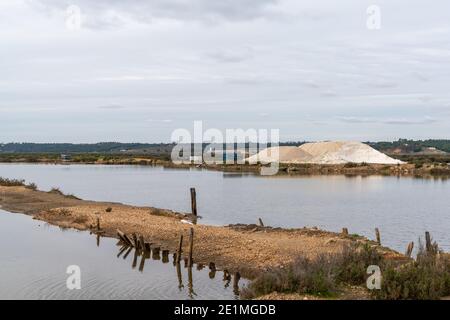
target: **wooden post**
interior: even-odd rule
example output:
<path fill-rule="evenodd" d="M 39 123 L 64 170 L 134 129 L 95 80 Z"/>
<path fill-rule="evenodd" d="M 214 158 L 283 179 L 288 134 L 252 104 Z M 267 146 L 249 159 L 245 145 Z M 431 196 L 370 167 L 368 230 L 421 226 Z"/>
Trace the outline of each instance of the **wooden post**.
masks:
<path fill-rule="evenodd" d="M 141 234 L 139 237 L 140 247 L 140 249 L 143 251 L 145 251 L 145 241 L 143 236 Z"/>
<path fill-rule="evenodd" d="M 342 230 L 342 234 L 346 236 L 348 236 L 349 232 L 348 233 L 348 228 L 343 228 Z"/>
<path fill-rule="evenodd" d="M 155 260 L 160 260 L 160 247 L 155 247 L 154 249 L 153 247 L 152 254 L 152 259 Z"/>
<path fill-rule="evenodd" d="M 197 216 L 197 209 L 196 196 L 196 192 L 195 188 L 190 188 L 191 200 L 192 215 Z"/>
<path fill-rule="evenodd" d="M 132 234 L 134 245 L 134 247 L 137 249 L 139 249 L 139 242 L 136 234 L 134 233 Z"/>
<path fill-rule="evenodd" d="M 190 228 L 190 235 L 189 242 L 190 240 L 189 247 L 189 261 L 188 266 L 191 267 L 192 267 L 193 263 L 193 247 L 194 229 L 192 228 Z"/>
<path fill-rule="evenodd" d="M 100 231 L 100 219 L 101 218 L 97 217 L 97 231 Z"/>
<path fill-rule="evenodd" d="M 239 281 L 241 277 L 240 273 L 238 272 L 237 271 L 234 275 L 233 280 L 233 291 L 236 296 L 240 295 L 239 294 Z"/>
<path fill-rule="evenodd" d="M 381 245 L 381 239 L 380 232 L 378 228 L 375 228 L 376 238 L 377 243 L 380 245 Z"/>
<path fill-rule="evenodd" d="M 124 261 L 126 259 L 132 250 L 132 247 L 129 247 L 127 251 L 123 257 Z"/>
<path fill-rule="evenodd" d="M 176 263 L 179 264 L 181 259 L 182 252 L 183 236 L 184 235 L 180 235 L 179 246 L 178 245 L 178 250 L 176 258 Z"/>
<path fill-rule="evenodd" d="M 129 246 L 132 244 L 129 241 L 129 240 L 125 234 L 119 230 L 117 230 L 117 234 L 120 240 L 125 244 Z"/>
<path fill-rule="evenodd" d="M 169 250 L 162 250 L 162 263 L 164 263 L 164 264 L 169 262 Z"/>
<path fill-rule="evenodd" d="M 129 246 L 124 245 L 120 250 L 118 254 L 117 253 L 117 258 L 119 258 L 128 247 Z"/>
<path fill-rule="evenodd" d="M 135 249 L 133 259 L 132 265 L 132 269 L 135 269 L 137 265 L 137 260 L 139 253 L 138 255 L 138 251 L 139 250 Z"/>
<path fill-rule="evenodd" d="M 410 242 L 408 245 L 406 253 L 406 256 L 410 258 L 411 257 L 414 246 L 414 242 Z"/>
<path fill-rule="evenodd" d="M 210 272 L 209 273 L 209 277 L 210 279 L 214 279 L 215 277 L 216 271 L 216 267 L 214 263 L 212 262 L 210 262 L 209 265 Z"/>
<path fill-rule="evenodd" d="M 261 227 L 264 227 L 264 224 L 261 218 L 259 218 L 259 223 Z"/>
<path fill-rule="evenodd" d="M 143 253 L 141 259 L 139 266 L 139 271 L 142 272 L 143 272 L 145 264 L 145 262 L 146 258 L 145 253 Z"/>
<path fill-rule="evenodd" d="M 432 251 L 432 249 L 431 236 L 429 232 L 427 232 L 429 231 L 425 232 L 426 250 L 428 253 Z"/>

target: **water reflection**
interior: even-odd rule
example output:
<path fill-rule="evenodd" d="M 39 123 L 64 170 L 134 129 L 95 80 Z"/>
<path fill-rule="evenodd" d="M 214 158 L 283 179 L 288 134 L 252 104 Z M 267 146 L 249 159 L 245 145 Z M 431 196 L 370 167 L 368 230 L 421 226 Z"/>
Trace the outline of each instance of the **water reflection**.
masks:
<path fill-rule="evenodd" d="M 131 252 L 134 251 L 131 267 L 134 271 L 139 260 L 139 272 L 143 273 L 145 266 L 145 261 L 151 259 L 156 261 L 160 261 L 164 264 L 175 267 L 179 292 L 184 290 L 185 286 L 183 280 L 181 260 L 177 260 L 177 254 L 170 255 L 170 250 L 161 250 L 161 248 L 157 246 L 147 246 L 143 249 L 131 247 L 119 241 L 116 245 L 120 247 L 116 257 L 119 258 L 123 255 L 123 259 L 127 259 Z M 185 256 L 182 260 L 184 269 L 187 269 L 187 281 L 188 297 L 194 300 L 197 295 L 194 286 L 194 279 L 193 274 L 194 266 L 196 271 L 201 272 L 205 269 L 205 265 L 199 263 L 189 267 L 188 259 Z M 223 285 L 224 289 L 230 288 L 231 281 L 233 281 L 233 293 L 235 299 L 239 299 L 240 293 L 240 288 L 239 283 L 241 279 L 241 275 L 237 272 L 232 276 L 228 270 L 223 270 Z M 212 280 L 214 280 L 217 272 L 215 265 L 212 261 L 209 265 L 208 277 Z M 98 246 L 101 236 L 97 234 L 96 236 L 97 246 Z"/>

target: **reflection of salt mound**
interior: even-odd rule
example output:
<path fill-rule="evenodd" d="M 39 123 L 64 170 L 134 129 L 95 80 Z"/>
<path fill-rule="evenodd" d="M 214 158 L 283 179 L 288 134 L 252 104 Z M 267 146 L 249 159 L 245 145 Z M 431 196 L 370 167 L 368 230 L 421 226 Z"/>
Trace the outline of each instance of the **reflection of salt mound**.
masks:
<path fill-rule="evenodd" d="M 274 147 L 268 148 L 259 152 L 259 153 L 248 158 L 249 163 L 255 163 L 259 162 L 264 163 L 280 162 L 285 163 L 305 163 L 313 157 L 310 154 L 304 151 L 297 147 L 285 146 L 280 147 Z"/>
<path fill-rule="evenodd" d="M 310 154 L 313 157 L 309 163 L 328 164 L 357 163 L 386 164 L 398 164 L 403 162 L 395 159 L 394 159 L 378 151 L 367 145 L 360 142 L 320 142 L 316 143 L 308 143 L 301 146 L 299 148 Z"/>
<path fill-rule="evenodd" d="M 274 147 L 263 150 L 257 154 L 252 156 L 247 159 L 250 163 L 262 162 L 263 163 L 277 162 L 284 163 L 304 163 L 327 164 L 359 163 L 384 164 L 398 164 L 403 162 L 392 158 L 380 152 L 365 144 L 358 142 L 319 142 L 317 143 L 308 143 L 298 147 Z"/>

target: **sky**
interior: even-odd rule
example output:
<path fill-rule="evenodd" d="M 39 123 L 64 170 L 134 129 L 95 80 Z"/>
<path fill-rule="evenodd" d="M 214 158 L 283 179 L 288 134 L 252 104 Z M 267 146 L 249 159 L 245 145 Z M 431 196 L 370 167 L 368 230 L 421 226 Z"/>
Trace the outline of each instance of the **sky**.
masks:
<path fill-rule="evenodd" d="M 173 131 L 179 128 L 193 129 L 194 121 L 203 121 L 204 129 L 279 129 L 281 141 L 344 140 L 375 141 L 400 139 L 450 138 L 450 1 L 443 0 L 371 0 L 313 1 L 279 0 L 0 0 L 0 142 L 61 142 L 88 143 L 102 141 L 137 142 L 169 142 Z"/>

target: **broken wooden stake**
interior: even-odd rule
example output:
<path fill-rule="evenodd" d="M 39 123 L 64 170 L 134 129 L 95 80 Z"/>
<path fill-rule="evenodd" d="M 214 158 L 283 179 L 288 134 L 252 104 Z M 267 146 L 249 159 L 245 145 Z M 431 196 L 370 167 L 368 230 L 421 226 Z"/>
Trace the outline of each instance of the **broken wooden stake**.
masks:
<path fill-rule="evenodd" d="M 176 263 L 179 264 L 181 259 L 182 252 L 183 236 L 184 235 L 180 235 L 179 245 L 178 246 L 178 250 L 176 258 Z"/>
<path fill-rule="evenodd" d="M 124 261 L 126 259 L 132 250 L 132 247 L 129 247 L 127 251 L 123 257 Z"/>
<path fill-rule="evenodd" d="M 100 227 L 100 219 L 101 218 L 97 217 L 97 230 L 98 232 L 101 228 Z"/>
<path fill-rule="evenodd" d="M 132 235 L 134 246 L 136 249 L 139 249 L 139 244 L 138 239 L 136 233 L 133 233 Z"/>
<path fill-rule="evenodd" d="M 348 228 L 343 228 L 342 230 L 342 234 L 346 236 L 348 236 L 349 235 Z"/>
<path fill-rule="evenodd" d="M 190 188 L 191 200 L 192 215 L 197 216 L 197 207 L 196 196 L 196 192 L 195 188 Z"/>
<path fill-rule="evenodd" d="M 414 246 L 414 242 L 410 242 L 408 245 L 406 253 L 406 256 L 410 258 L 411 257 Z"/>
<path fill-rule="evenodd" d="M 194 229 L 192 228 L 190 228 L 189 249 L 189 261 L 188 266 L 191 267 L 192 267 L 193 263 L 193 247 Z"/>
<path fill-rule="evenodd" d="M 259 225 L 262 227 L 264 227 L 264 224 L 261 218 L 259 218 Z"/>
<path fill-rule="evenodd" d="M 152 254 L 152 259 L 155 260 L 160 260 L 160 247 L 155 247 L 154 249 L 153 247 Z"/>
<path fill-rule="evenodd" d="M 376 238 L 377 243 L 380 245 L 381 245 L 381 239 L 380 232 L 378 228 L 375 228 Z"/>
<path fill-rule="evenodd" d="M 162 263 L 168 263 L 169 261 L 169 250 L 162 250 Z"/>
<path fill-rule="evenodd" d="M 428 252 L 432 252 L 432 248 L 431 237 L 430 233 L 428 232 L 429 231 L 425 232 L 426 250 Z"/>
<path fill-rule="evenodd" d="M 129 243 L 127 238 L 126 240 L 126 235 L 122 232 L 119 230 L 117 230 L 117 234 L 119 238 L 124 244 L 129 245 L 131 244 Z"/>
<path fill-rule="evenodd" d="M 139 244 L 140 250 L 145 251 L 145 241 L 143 236 L 141 234 L 139 237 Z"/>

